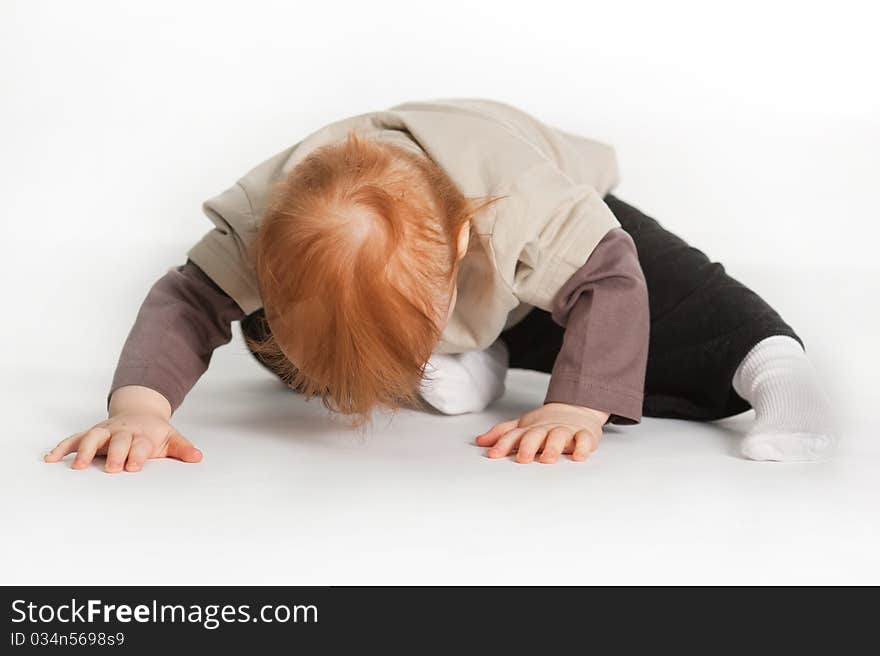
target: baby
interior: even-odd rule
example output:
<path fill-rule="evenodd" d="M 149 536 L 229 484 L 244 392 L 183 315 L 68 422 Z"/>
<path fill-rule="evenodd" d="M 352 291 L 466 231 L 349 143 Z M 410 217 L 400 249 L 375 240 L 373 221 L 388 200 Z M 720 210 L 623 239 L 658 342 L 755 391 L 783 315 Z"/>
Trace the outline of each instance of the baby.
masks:
<path fill-rule="evenodd" d="M 123 348 L 108 397 L 108 419 L 59 443 L 44 459 L 55 463 L 74 451 L 73 469 L 87 468 L 96 455 L 106 454 L 106 472 L 140 471 L 147 459 L 166 457 L 197 463 L 203 455 L 169 423 L 172 415 L 209 364 L 213 350 L 232 339 L 232 322 L 239 321 L 248 347 L 260 363 L 305 397 L 321 396 L 325 406 L 362 429 L 374 408 L 415 408 L 451 414 L 481 411 L 503 394 L 508 366 L 551 373 L 542 407 L 495 425 L 475 439 L 493 459 L 516 453 L 517 462 L 555 463 L 564 452 L 580 462 L 597 448 L 605 423 L 637 424 L 643 415 L 709 421 L 755 409 L 755 423 L 742 442 L 742 454 L 754 460 L 810 460 L 828 456 L 835 442 L 828 404 L 798 336 L 767 303 L 702 253 L 610 193 L 619 181 L 615 154 L 610 146 L 556 129 L 509 105 L 480 99 L 449 99 L 404 104 L 334 122 L 256 167 L 226 191 L 203 204 L 215 227 L 189 251 L 186 263 L 168 271 L 149 291 Z"/>

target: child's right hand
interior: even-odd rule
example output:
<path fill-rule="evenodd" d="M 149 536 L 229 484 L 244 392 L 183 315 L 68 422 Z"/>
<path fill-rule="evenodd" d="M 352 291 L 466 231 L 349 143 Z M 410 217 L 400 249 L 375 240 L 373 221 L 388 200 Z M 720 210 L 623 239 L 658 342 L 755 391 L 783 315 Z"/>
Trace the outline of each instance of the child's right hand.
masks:
<path fill-rule="evenodd" d="M 136 472 L 141 470 L 146 459 L 168 457 L 191 463 L 199 462 L 203 455 L 169 423 L 171 411 L 166 399 L 156 392 L 147 388 L 133 386 L 117 389 L 111 400 L 109 418 L 84 431 L 74 434 L 62 441 L 44 457 L 46 462 L 58 462 L 69 453 L 77 452 L 72 464 L 73 469 L 86 469 L 96 455 L 106 455 L 105 471 L 111 473 L 123 471 Z"/>

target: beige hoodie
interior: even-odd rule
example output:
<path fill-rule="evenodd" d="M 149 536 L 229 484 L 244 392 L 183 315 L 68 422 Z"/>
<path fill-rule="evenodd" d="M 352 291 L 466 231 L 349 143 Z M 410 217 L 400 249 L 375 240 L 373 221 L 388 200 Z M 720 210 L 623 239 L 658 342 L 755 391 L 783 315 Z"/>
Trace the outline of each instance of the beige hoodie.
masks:
<path fill-rule="evenodd" d="M 353 129 L 364 137 L 390 141 L 433 158 L 468 197 L 506 196 L 475 217 L 475 232 L 483 248 L 471 248 L 461 264 L 457 280 L 458 299 L 435 353 L 458 353 L 490 347 L 503 330 L 519 322 L 533 306 L 550 312 L 554 296 L 587 259 L 604 235 L 619 224 L 602 199 L 618 182 L 618 168 L 612 147 L 556 129 L 509 105 L 482 99 L 444 99 L 421 102 L 408 102 L 383 111 L 367 113 L 332 123 L 252 169 L 228 190 L 204 203 L 203 209 L 215 225 L 187 254 L 248 315 L 261 307 L 252 251 L 259 223 L 266 210 L 273 184 L 291 171 L 314 148 L 341 140 Z"/>

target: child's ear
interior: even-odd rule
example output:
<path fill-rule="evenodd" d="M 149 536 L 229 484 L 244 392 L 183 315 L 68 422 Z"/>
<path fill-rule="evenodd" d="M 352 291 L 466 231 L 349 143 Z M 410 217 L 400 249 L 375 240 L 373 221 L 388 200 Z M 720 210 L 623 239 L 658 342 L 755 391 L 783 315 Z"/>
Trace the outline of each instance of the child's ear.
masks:
<path fill-rule="evenodd" d="M 464 256 L 466 254 L 469 242 L 470 232 L 470 219 L 464 223 L 460 229 L 457 240 L 457 245 L 458 259 L 461 260 Z"/>

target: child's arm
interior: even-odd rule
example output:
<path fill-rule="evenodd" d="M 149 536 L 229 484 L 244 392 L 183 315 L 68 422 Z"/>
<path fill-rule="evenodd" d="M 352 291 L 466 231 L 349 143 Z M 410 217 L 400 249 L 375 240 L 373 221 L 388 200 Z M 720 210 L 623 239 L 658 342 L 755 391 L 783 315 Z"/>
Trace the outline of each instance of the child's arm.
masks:
<path fill-rule="evenodd" d="M 139 471 L 147 458 L 171 457 L 190 462 L 201 460 L 201 454 L 169 422 L 171 415 L 208 366 L 213 350 L 231 340 L 231 322 L 245 318 L 241 309 L 190 260 L 184 265 L 171 270 L 154 284 L 144 301 L 121 353 L 108 397 L 108 419 L 59 443 L 45 458 L 50 462 L 58 461 L 71 452 L 78 452 L 72 466 L 78 469 L 87 467 L 96 454 L 107 453 L 106 472 Z"/>
<path fill-rule="evenodd" d="M 650 320 L 647 287 L 633 240 L 621 227 L 608 232 L 587 262 L 560 290 L 555 298 L 552 313 L 553 320 L 565 329 L 562 347 L 555 361 L 544 403 L 563 403 L 598 409 L 609 413 L 611 423 L 634 424 L 641 421 L 648 348 Z"/>
<path fill-rule="evenodd" d="M 616 423 L 638 423 L 641 418 L 644 383 L 647 360 L 650 320 L 647 289 L 634 242 L 622 228 L 616 228 L 608 232 L 586 262 L 556 294 L 552 310 L 553 321 L 565 328 L 563 344 L 554 364 L 544 406 L 519 418 L 500 423 L 476 439 L 479 445 L 492 447 L 487 454 L 491 457 L 503 457 L 516 448 L 518 462 L 530 462 L 538 451 L 543 451 L 541 462 L 555 462 L 561 453 L 570 452 L 576 460 L 584 460 L 597 445 L 602 433 L 602 426 L 608 419 Z"/>
<path fill-rule="evenodd" d="M 208 367 L 214 350 L 230 341 L 232 336 L 231 323 L 244 319 L 244 314 L 235 302 L 212 281 L 196 264 L 189 260 L 185 264 L 169 271 L 152 288 L 143 303 L 121 353 L 108 396 L 108 404 L 115 391 L 124 386 L 137 385 L 150 388 L 162 394 L 167 400 L 173 412 L 178 408 L 187 394 Z"/>

